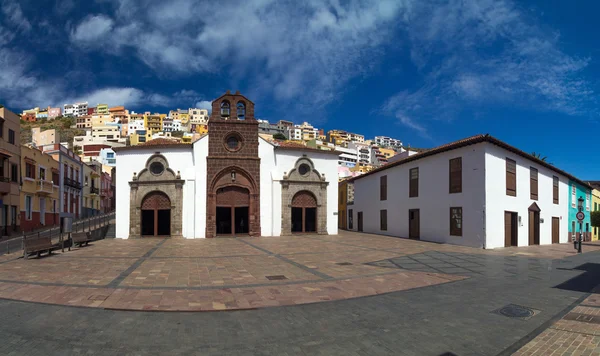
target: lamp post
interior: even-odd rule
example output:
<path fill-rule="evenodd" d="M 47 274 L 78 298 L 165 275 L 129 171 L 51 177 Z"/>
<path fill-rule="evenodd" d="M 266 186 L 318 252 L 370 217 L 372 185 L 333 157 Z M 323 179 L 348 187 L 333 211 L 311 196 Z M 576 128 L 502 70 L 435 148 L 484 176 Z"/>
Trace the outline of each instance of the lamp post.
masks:
<path fill-rule="evenodd" d="M 579 229 L 578 248 L 578 253 L 582 253 L 582 220 L 579 220 Z M 582 196 L 581 195 L 578 199 L 578 212 L 582 212 L 583 210 L 583 206 L 584 200 Z"/>

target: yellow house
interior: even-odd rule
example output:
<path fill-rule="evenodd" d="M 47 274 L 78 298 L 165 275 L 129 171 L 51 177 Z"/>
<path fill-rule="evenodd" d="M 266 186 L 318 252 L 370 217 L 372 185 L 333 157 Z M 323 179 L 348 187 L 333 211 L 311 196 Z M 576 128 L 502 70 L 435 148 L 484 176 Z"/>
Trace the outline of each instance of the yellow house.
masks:
<path fill-rule="evenodd" d="M 593 187 L 592 194 L 591 211 L 600 211 L 600 181 L 591 181 L 586 183 L 590 184 Z M 600 238 L 600 227 L 593 227 L 592 225 L 592 240 L 599 240 Z"/>
<path fill-rule="evenodd" d="M 130 141 L 130 145 L 133 146 L 144 143 L 148 141 L 152 140 L 152 130 L 137 130 L 136 132 L 132 133 L 130 133 L 129 137 Z"/>
<path fill-rule="evenodd" d="M 83 163 L 84 182 L 82 192 L 83 196 L 82 211 L 83 218 L 99 214 L 100 210 L 100 178 L 103 170 L 103 166 L 100 162 L 90 160 L 91 161 Z"/>
<path fill-rule="evenodd" d="M 353 229 L 353 214 L 354 192 L 354 183 L 346 179 L 339 182 L 338 185 L 338 228 L 347 230 L 348 229 Z"/>
<path fill-rule="evenodd" d="M 396 153 L 393 149 L 389 148 L 385 148 L 379 147 L 379 151 L 386 157 L 384 158 L 388 158 L 388 159 L 396 155 Z"/>
<path fill-rule="evenodd" d="M 95 114 L 91 116 L 91 126 L 93 127 L 100 126 L 104 126 L 108 123 L 113 122 L 113 117 L 112 117 L 108 114 Z"/>
<path fill-rule="evenodd" d="M 108 104 L 98 104 L 96 108 L 96 113 L 99 114 L 109 114 L 109 108 Z"/>
<path fill-rule="evenodd" d="M 49 155 L 35 148 L 21 146 L 21 169 L 22 185 L 20 194 L 22 211 L 21 212 L 21 229 L 24 231 L 31 231 L 42 227 L 59 225 L 59 208 L 58 204 L 59 194 L 59 162 Z"/>
<path fill-rule="evenodd" d="M 207 134 L 208 132 L 208 125 L 198 124 L 197 124 L 195 128 L 196 129 L 195 132 L 199 134 Z"/>
<path fill-rule="evenodd" d="M 163 119 L 160 114 L 145 114 L 144 117 L 144 126 L 147 130 L 151 131 L 158 132 L 162 131 L 163 123 L 162 124 Z"/>

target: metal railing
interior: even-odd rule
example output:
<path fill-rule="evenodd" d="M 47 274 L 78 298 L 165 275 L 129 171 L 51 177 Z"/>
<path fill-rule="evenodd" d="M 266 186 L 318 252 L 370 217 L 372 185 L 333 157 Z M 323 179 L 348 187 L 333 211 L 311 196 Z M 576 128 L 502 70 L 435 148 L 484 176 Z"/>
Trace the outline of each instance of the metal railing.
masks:
<path fill-rule="evenodd" d="M 25 231 L 21 236 L 15 237 L 4 241 L 0 241 L 0 255 L 11 254 L 17 252 L 22 255 L 23 245 L 24 239 L 45 238 L 50 237 L 52 243 L 60 247 L 61 242 L 66 242 L 68 239 L 68 234 L 61 232 L 60 226 L 57 226 L 27 233 Z M 112 219 L 114 219 L 115 211 L 107 213 L 80 219 L 72 223 L 72 233 L 88 231 L 93 231 L 109 224 Z"/>

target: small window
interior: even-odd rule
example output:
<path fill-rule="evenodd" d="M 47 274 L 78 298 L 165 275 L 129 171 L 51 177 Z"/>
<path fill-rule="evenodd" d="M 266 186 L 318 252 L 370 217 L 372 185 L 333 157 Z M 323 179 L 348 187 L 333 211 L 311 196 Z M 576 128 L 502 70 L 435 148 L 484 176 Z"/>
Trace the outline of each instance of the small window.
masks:
<path fill-rule="evenodd" d="M 298 168 L 298 173 L 303 176 L 306 176 L 310 171 L 310 167 L 308 164 L 304 163 L 302 163 Z"/>
<path fill-rule="evenodd" d="M 353 228 L 353 209 L 349 209 L 348 212 L 348 229 L 352 230 Z"/>
<path fill-rule="evenodd" d="M 516 161 L 506 158 L 506 195 L 512 196 L 516 197 Z"/>
<path fill-rule="evenodd" d="M 555 176 L 553 176 L 553 203 L 555 204 L 559 204 L 559 178 Z"/>
<path fill-rule="evenodd" d="M 15 131 L 11 129 L 8 130 L 9 135 L 8 140 L 9 138 L 9 143 L 11 144 L 15 144 Z"/>
<path fill-rule="evenodd" d="M 39 172 L 39 179 L 41 180 L 45 180 L 46 175 L 45 174 L 45 168 L 40 167 Z"/>
<path fill-rule="evenodd" d="M 387 231 L 387 210 L 380 210 L 380 230 L 383 231 Z"/>
<path fill-rule="evenodd" d="M 34 179 L 36 178 L 35 173 L 35 165 L 30 163 L 28 163 L 26 162 L 26 172 L 25 176 L 28 178 Z"/>
<path fill-rule="evenodd" d="M 226 145 L 228 150 L 233 151 L 235 151 L 239 149 L 240 147 L 240 141 L 238 136 L 236 135 L 229 135 L 226 140 Z"/>
<path fill-rule="evenodd" d="M 380 177 L 380 200 L 383 201 L 387 200 L 387 175 Z"/>
<path fill-rule="evenodd" d="M 3 119 L 0 119 L 0 137 L 3 137 L 4 121 Z"/>
<path fill-rule="evenodd" d="M 409 197 L 418 197 L 419 187 L 419 170 L 417 166 L 416 168 L 414 168 L 410 169 L 409 174 Z"/>
<path fill-rule="evenodd" d="M 530 199 L 533 200 L 538 200 L 538 171 L 536 168 L 530 167 Z"/>
<path fill-rule="evenodd" d="M 26 216 L 26 220 L 32 220 L 32 197 L 28 195 L 26 195 L 25 198 L 25 204 Z"/>
<path fill-rule="evenodd" d="M 449 194 L 456 193 L 462 193 L 462 157 L 458 157 L 450 160 L 449 163 Z"/>
<path fill-rule="evenodd" d="M 240 101 L 240 102 L 237 103 L 237 118 L 240 120 L 245 120 L 246 109 L 244 103 Z"/>
<path fill-rule="evenodd" d="M 52 175 L 52 181 L 54 185 L 58 185 L 59 181 L 59 173 L 57 172 L 53 172 Z"/>
<path fill-rule="evenodd" d="M 149 168 L 151 173 L 155 175 L 159 175 L 164 172 L 164 167 L 162 163 L 160 162 L 152 162 Z"/>
<path fill-rule="evenodd" d="M 11 181 L 17 183 L 18 183 L 18 165 L 16 164 L 11 164 Z"/>
<path fill-rule="evenodd" d="M 450 210 L 450 235 L 453 236 L 462 236 L 462 207 L 451 207 Z"/>

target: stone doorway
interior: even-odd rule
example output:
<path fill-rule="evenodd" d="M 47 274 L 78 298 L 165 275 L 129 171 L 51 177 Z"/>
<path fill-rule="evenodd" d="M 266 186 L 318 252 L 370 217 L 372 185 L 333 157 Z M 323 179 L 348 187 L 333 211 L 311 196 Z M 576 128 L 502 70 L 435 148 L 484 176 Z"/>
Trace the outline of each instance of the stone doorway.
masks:
<path fill-rule="evenodd" d="M 317 231 L 317 202 L 315 197 L 311 192 L 305 191 L 300 191 L 292 198 L 291 225 L 291 229 L 292 233 L 313 233 Z"/>
<path fill-rule="evenodd" d="M 170 229 L 171 221 L 171 203 L 169 198 L 163 192 L 151 192 L 144 197 L 141 207 L 141 235 L 144 237 L 169 237 L 171 233 Z"/>
<path fill-rule="evenodd" d="M 249 234 L 249 215 L 250 197 L 249 190 L 245 188 L 237 186 L 229 186 L 217 189 L 216 206 L 216 232 L 217 236 L 228 236 L 245 235 Z"/>

